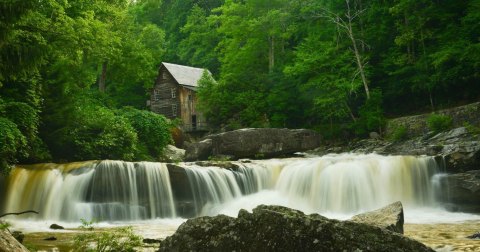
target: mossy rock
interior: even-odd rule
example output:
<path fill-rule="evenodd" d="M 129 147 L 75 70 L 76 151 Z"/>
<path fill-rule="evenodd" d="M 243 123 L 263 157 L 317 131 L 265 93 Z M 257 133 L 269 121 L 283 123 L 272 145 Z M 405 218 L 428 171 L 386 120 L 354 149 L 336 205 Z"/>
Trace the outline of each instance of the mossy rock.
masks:
<path fill-rule="evenodd" d="M 397 233 L 384 229 L 366 224 L 347 221 L 332 220 L 317 214 L 307 215 L 300 211 L 280 206 L 270 206 L 260 205 L 250 213 L 242 209 L 237 218 L 221 215 L 213 217 L 201 217 L 189 220 L 180 226 L 175 234 L 165 239 L 161 244 L 159 251 L 390 251 L 434 251 L 421 243 Z"/>

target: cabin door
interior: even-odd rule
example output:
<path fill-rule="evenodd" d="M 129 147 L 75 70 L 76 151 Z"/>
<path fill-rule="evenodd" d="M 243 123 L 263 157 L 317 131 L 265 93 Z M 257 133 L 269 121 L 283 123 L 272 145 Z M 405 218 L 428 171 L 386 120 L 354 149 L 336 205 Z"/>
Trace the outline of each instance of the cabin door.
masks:
<path fill-rule="evenodd" d="M 192 130 L 196 130 L 197 124 L 197 119 L 196 115 L 192 115 L 191 121 L 192 125 Z"/>

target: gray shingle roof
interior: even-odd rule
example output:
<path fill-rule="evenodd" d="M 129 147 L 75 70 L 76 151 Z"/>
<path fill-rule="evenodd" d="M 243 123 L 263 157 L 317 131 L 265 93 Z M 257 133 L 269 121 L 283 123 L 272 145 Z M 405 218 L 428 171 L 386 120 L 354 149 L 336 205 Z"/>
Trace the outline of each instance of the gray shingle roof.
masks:
<path fill-rule="evenodd" d="M 190 86 L 192 87 L 196 87 L 198 86 L 198 82 L 202 76 L 205 69 L 186 66 L 162 62 L 162 63 L 165 67 L 180 85 Z M 208 70 L 206 71 L 210 73 Z"/>

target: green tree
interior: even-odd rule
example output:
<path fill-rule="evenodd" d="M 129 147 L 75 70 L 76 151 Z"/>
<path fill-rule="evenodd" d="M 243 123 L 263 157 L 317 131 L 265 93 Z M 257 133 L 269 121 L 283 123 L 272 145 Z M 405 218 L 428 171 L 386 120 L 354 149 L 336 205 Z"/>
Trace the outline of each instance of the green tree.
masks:
<path fill-rule="evenodd" d="M 214 73 L 218 73 L 220 65 L 219 60 L 219 56 L 215 50 L 215 49 L 220 41 L 220 37 L 217 31 L 218 24 L 218 19 L 216 15 L 207 16 L 207 11 L 196 5 L 191 10 L 186 23 L 181 29 L 181 32 L 186 36 L 180 43 L 178 47 L 178 54 L 182 62 L 185 62 L 189 65 L 202 67 L 208 69 Z"/>

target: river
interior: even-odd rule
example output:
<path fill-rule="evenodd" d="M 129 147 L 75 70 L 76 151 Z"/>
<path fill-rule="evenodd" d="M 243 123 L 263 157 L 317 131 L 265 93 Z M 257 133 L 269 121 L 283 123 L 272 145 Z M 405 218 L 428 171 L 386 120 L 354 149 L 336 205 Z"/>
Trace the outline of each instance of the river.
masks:
<path fill-rule="evenodd" d="M 442 171 L 433 158 L 429 157 L 364 155 L 354 154 L 338 154 L 319 157 L 277 159 L 233 162 L 227 169 L 193 163 L 180 163 L 170 167 L 163 163 L 110 161 L 95 161 L 65 164 L 45 164 L 18 166 L 14 169 L 3 188 L 5 197 L 0 203 L 1 212 L 12 212 L 26 210 L 36 210 L 41 214 L 8 218 L 15 228 L 31 234 L 25 240 L 39 244 L 40 238 L 49 235 L 48 227 L 52 222 L 71 228 L 78 227 L 80 219 L 99 221 L 99 227 L 104 228 L 131 225 L 138 234 L 148 238 L 163 238 L 171 234 L 188 217 L 223 214 L 235 216 L 241 208 L 249 210 L 260 204 L 271 204 L 287 206 L 309 213 L 319 213 L 330 218 L 347 219 L 353 215 L 378 208 L 396 201 L 402 201 L 405 211 L 405 235 L 415 238 L 440 251 L 480 251 L 479 241 L 466 240 L 465 236 L 480 231 L 480 215 L 446 212 L 436 200 L 437 180 Z M 63 237 L 66 244 L 71 237 L 65 231 L 58 237 Z M 42 242 L 41 248 L 53 247 Z M 52 245 L 65 249 L 69 245 Z M 60 238 L 56 243 L 62 243 Z"/>

